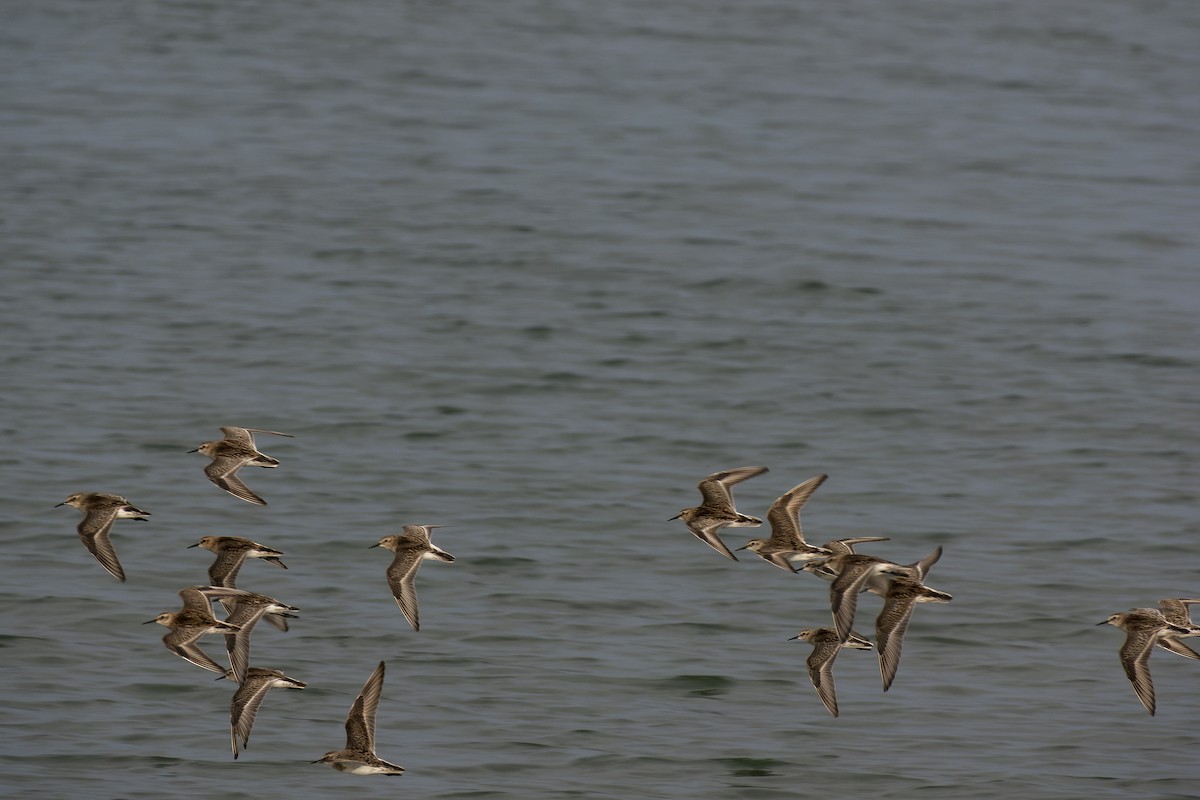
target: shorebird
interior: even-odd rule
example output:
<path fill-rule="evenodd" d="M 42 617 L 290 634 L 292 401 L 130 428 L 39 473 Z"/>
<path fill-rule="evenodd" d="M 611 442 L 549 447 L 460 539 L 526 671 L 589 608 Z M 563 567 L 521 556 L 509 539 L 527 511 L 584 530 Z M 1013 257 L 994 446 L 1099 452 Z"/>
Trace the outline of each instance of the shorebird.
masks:
<path fill-rule="evenodd" d="M 239 755 L 239 738 L 243 749 L 247 748 L 248 742 L 257 712 L 269 690 L 275 688 L 305 689 L 307 684 L 290 677 L 278 670 L 258 667 L 250 667 L 233 696 L 231 703 L 230 729 L 233 758 L 237 759 Z M 225 672 L 224 678 L 234 679 L 233 671 L 229 670 Z"/>
<path fill-rule="evenodd" d="M 404 525 L 403 534 L 386 536 L 370 547 L 382 547 L 394 552 L 395 556 L 387 571 L 388 583 L 396 602 L 414 630 L 419 630 L 419 617 L 414 578 L 423 560 L 454 561 L 454 556 L 432 544 L 430 540 L 430 531 L 443 525 Z"/>
<path fill-rule="evenodd" d="M 288 618 L 295 618 L 299 609 L 258 593 L 240 591 L 237 595 L 230 597 L 221 593 L 228 591 L 226 587 L 207 587 L 199 591 L 210 599 L 221 599 L 224 603 L 232 603 L 232 610 L 224 622 L 236 628 L 236 633 L 227 633 L 225 637 L 226 649 L 230 659 L 230 667 L 236 681 L 242 684 L 249 668 L 250 635 L 257 622 L 267 614 Z"/>
<path fill-rule="evenodd" d="M 85 517 L 77 527 L 77 533 L 88 550 L 108 572 L 122 582 L 126 581 L 125 574 L 110 539 L 111 529 L 116 519 L 132 519 L 146 521 L 149 513 L 130 505 L 124 497 L 113 494 L 96 492 L 71 494 L 66 500 L 54 506 L 70 505 L 84 511 Z"/>
<path fill-rule="evenodd" d="M 768 467 L 750 466 L 718 472 L 704 478 L 698 485 L 703 498 L 700 506 L 684 509 L 670 520 L 682 518 L 691 532 L 711 547 L 732 560 L 738 560 L 718 536 L 718 530 L 727 527 L 756 527 L 763 522 L 759 518 L 739 513 L 734 509 L 730 486 L 768 471 Z"/>
<path fill-rule="evenodd" d="M 339 751 L 330 751 L 320 759 L 311 763 L 327 763 L 336 770 L 360 775 L 373 774 L 402 775 L 404 768 L 379 759 L 375 751 L 375 721 L 384 678 L 385 662 L 381 661 L 367 681 L 351 707 L 345 722 L 346 736 L 346 747 Z"/>
<path fill-rule="evenodd" d="M 286 566 L 279 558 L 282 552 L 245 538 L 233 536 L 205 536 L 188 548 L 201 547 L 217 554 L 208 571 L 210 585 L 235 589 L 235 579 L 241 567 L 247 558 L 259 558 L 287 570 Z M 287 614 L 279 614 L 267 612 L 265 620 L 285 633 L 288 629 Z M 228 613 L 233 611 L 233 603 L 226 599 L 221 601 Z"/>
<path fill-rule="evenodd" d="M 841 648 L 848 648 L 866 650 L 872 648 L 872 642 L 852 632 L 844 642 L 840 641 L 836 631 L 833 627 L 805 628 L 790 640 L 810 642 L 815 647 L 806 662 L 810 679 L 820 698 L 831 715 L 836 718 L 839 714 L 835 691 L 832 666 Z"/>
<path fill-rule="evenodd" d="M 1148 663 L 1152 649 L 1165 636 L 1192 635 L 1192 629 L 1169 622 L 1158 609 L 1134 608 L 1126 612 L 1114 614 L 1096 625 L 1110 624 L 1125 631 L 1126 639 L 1119 651 L 1120 661 L 1137 697 L 1151 715 L 1155 715 L 1155 694 Z"/>
<path fill-rule="evenodd" d="M 884 595 L 884 605 L 876 620 L 876 643 L 883 688 L 885 692 L 890 688 L 898 669 L 904 636 L 916 603 L 944 603 L 952 601 L 952 596 L 927 586 L 915 578 L 896 576 L 891 581 Z"/>
<path fill-rule="evenodd" d="M 768 539 L 754 538 L 738 550 L 749 549 L 770 564 L 790 572 L 797 571 L 791 564 L 792 559 L 803 560 L 816 557 L 827 557 L 833 555 L 832 551 L 808 544 L 803 535 L 798 512 L 810 496 L 829 477 L 823 473 L 801 483 L 778 498 L 769 508 L 767 518 L 771 528 L 771 535 Z"/>
<path fill-rule="evenodd" d="M 1192 598 L 1164 598 L 1159 601 L 1159 608 L 1164 617 L 1169 623 L 1192 630 L 1187 636 L 1200 636 L 1200 628 L 1193 623 L 1190 617 L 1188 605 L 1200 603 L 1200 599 Z M 1195 660 L 1200 660 L 1200 654 L 1179 640 L 1185 635 L 1166 634 L 1156 640 L 1156 646 L 1181 656 Z"/>
<path fill-rule="evenodd" d="M 869 581 L 875 579 L 884 586 L 896 577 L 916 577 L 915 567 L 899 565 L 871 555 L 852 553 L 844 553 L 826 558 L 809 560 L 801 569 L 832 580 L 830 587 L 830 603 L 836 630 L 840 641 L 845 641 L 849 635 L 855 617 L 858 593 L 869 589 Z"/>
<path fill-rule="evenodd" d="M 203 442 L 198 448 L 187 452 L 199 452 L 210 457 L 212 461 L 203 471 L 214 484 L 237 497 L 253 504 L 266 505 L 266 501 L 249 489 L 237 475 L 239 469 L 247 465 L 274 469 L 280 464 L 278 460 L 259 451 L 255 445 L 252 433 L 259 432 L 292 438 L 291 434 L 261 429 L 228 426 L 219 428 L 225 436 L 223 440 Z"/>
<path fill-rule="evenodd" d="M 219 596 L 233 596 L 245 593 L 240 590 L 217 587 L 188 587 L 178 591 L 184 605 L 182 610 L 177 612 L 165 612 L 142 624 L 158 623 L 170 628 L 170 632 L 163 637 L 163 641 L 168 650 L 187 661 L 208 670 L 224 674 L 228 671 L 204 653 L 195 642 L 200 636 L 215 633 L 237 633 L 240 629 L 236 626 L 213 618 L 209 598 L 219 592 L 224 594 Z"/>

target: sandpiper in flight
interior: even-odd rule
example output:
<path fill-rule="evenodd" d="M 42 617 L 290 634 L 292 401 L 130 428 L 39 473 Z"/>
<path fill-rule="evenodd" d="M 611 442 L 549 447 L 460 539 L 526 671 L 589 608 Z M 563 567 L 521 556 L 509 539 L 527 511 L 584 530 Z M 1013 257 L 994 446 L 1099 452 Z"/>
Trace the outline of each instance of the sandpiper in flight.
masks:
<path fill-rule="evenodd" d="M 188 548 L 200 547 L 216 553 L 216 558 L 208 569 L 209 583 L 214 586 L 236 588 L 235 581 L 237 574 L 247 558 L 258 558 L 287 570 L 286 566 L 280 559 L 282 552 L 245 538 L 233 536 L 205 536 Z M 288 629 L 287 618 L 292 615 L 267 612 L 264 616 L 267 622 L 285 633 Z M 233 602 L 224 598 L 221 602 L 229 613 L 233 611 Z"/>
<path fill-rule="evenodd" d="M 230 734 L 233 757 L 236 761 L 239 755 L 239 738 L 243 749 L 247 748 L 249 739 L 257 712 L 269 690 L 273 688 L 305 689 L 306 684 L 288 676 L 279 670 L 256 667 L 250 667 L 231 700 Z M 226 678 L 234 679 L 233 670 L 228 670 L 225 675 Z"/>
<path fill-rule="evenodd" d="M 217 587 L 187 587 L 178 592 L 184 603 L 183 610 L 176 612 L 165 612 L 143 624 L 157 623 L 170 628 L 170 632 L 163 637 L 163 641 L 168 650 L 187 661 L 208 670 L 224 674 L 227 670 L 202 651 L 195 641 L 205 634 L 238 632 L 239 627 L 214 619 L 209 598 L 218 592 L 225 596 L 243 594 L 240 590 Z"/>
<path fill-rule="evenodd" d="M 387 571 L 388 583 L 396 602 L 414 630 L 419 630 L 419 615 L 414 579 L 422 561 L 427 559 L 448 562 L 455 561 L 454 556 L 439 548 L 430 541 L 430 531 L 441 525 L 404 525 L 402 534 L 382 537 L 373 547 L 382 547 L 396 553 Z"/>
<path fill-rule="evenodd" d="M 1191 629 L 1168 622 L 1158 609 L 1134 608 L 1126 612 L 1114 614 L 1096 625 L 1110 624 L 1126 632 L 1126 639 L 1119 651 L 1121 664 L 1139 700 L 1151 715 L 1155 714 L 1155 694 L 1148 663 L 1151 652 L 1162 637 L 1172 635 L 1191 635 Z"/>
<path fill-rule="evenodd" d="M 799 519 L 799 511 L 812 493 L 827 479 L 828 475 L 822 474 L 806 480 L 778 498 L 768 510 L 767 518 L 771 528 L 771 535 L 768 539 L 754 538 L 738 550 L 749 549 L 769 563 L 790 572 L 796 571 L 790 562 L 794 559 L 832 556 L 832 551 L 808 544 L 804 538 Z"/>
<path fill-rule="evenodd" d="M 84 511 L 85 517 L 77 527 L 77 533 L 89 551 L 107 571 L 119 580 L 125 583 L 126 577 L 110 539 L 111 529 L 116 519 L 132 519 L 146 521 L 149 514 L 129 504 L 124 497 L 107 493 L 76 493 L 54 507 L 70 505 Z"/>
<path fill-rule="evenodd" d="M 379 758 L 375 751 L 375 732 L 376 714 L 383 684 L 385 664 L 382 660 L 364 685 L 351 708 L 345 721 L 346 737 L 346 747 L 339 751 L 330 751 L 320 759 L 310 763 L 326 763 L 339 771 L 362 775 L 372 774 L 400 775 L 405 771 L 402 766 L 392 764 Z"/>
<path fill-rule="evenodd" d="M 840 642 L 835 628 L 828 627 L 802 629 L 793 639 L 812 643 L 814 647 L 806 662 L 810 679 L 820 698 L 832 716 L 836 718 L 839 715 L 832 670 L 833 664 L 841 648 L 863 649 L 872 649 L 872 642 L 852 632 L 844 642 Z"/>
<path fill-rule="evenodd" d="M 750 466 L 715 473 L 705 478 L 697 485 L 702 495 L 702 504 L 696 507 L 686 508 L 670 519 L 683 519 L 692 533 L 711 547 L 732 560 L 739 560 L 718 536 L 718 531 L 725 527 L 754 527 L 761 525 L 762 519 L 737 512 L 734 507 L 730 486 L 768 471 L 768 467 Z"/>
<path fill-rule="evenodd" d="M 212 461 L 203 471 L 214 484 L 237 497 L 253 504 L 266 505 L 266 501 L 249 489 L 237 475 L 238 470 L 244 466 L 274 468 L 281 464 L 278 460 L 261 452 L 256 448 L 252 434 L 256 432 L 288 437 L 293 435 L 261 429 L 228 426 L 219 428 L 225 436 L 223 440 L 203 442 L 198 448 L 187 452 L 199 452 L 210 457 Z"/>

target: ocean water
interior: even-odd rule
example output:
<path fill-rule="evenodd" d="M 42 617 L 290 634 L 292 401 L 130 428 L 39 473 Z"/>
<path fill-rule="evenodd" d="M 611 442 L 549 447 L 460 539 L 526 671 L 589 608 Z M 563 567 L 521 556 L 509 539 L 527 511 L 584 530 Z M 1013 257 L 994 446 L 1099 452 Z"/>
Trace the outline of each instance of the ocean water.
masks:
<path fill-rule="evenodd" d="M 409 796 L 427 798 L 791 798 L 801 796 L 1106 798 L 1199 796 L 1200 665 L 1159 652 L 1151 659 L 1159 713 L 1144 712 L 1117 663 L 1122 632 L 1095 625 L 1113 612 L 1200 593 L 1198 162 L 1200 12 L 1189 2 L 934 3 L 346 3 L 46 2 L 9 5 L 0 39 L 0 182 L 3 475 L 0 790 L 6 797 L 88 798 Z M 734 489 L 740 510 L 761 516 L 779 494 L 819 472 L 831 475 L 802 511 L 808 538 L 889 535 L 866 551 L 904 562 L 946 548 L 928 581 L 955 600 L 917 608 L 894 687 L 882 693 L 874 654 L 844 651 L 835 668 L 841 717 L 830 718 L 809 683 L 796 630 L 829 623 L 827 584 L 744 557 L 730 563 L 667 518 L 698 501 L 696 482 L 712 471 L 755 463 L 771 469 Z M 269 693 L 242 758 L 231 760 L 227 733 L 230 686 L 165 651 L 151 617 L 179 607 L 178 589 L 203 582 L 211 554 L 186 547 L 205 535 L 242 535 L 284 550 L 288 571 L 249 562 L 238 584 L 302 608 L 289 633 L 257 627 L 252 659 L 310 683 L 306 691 Z M 242 473 L 270 505 L 255 508 L 211 486 L 193 449 L 225 424 L 285 430 L 297 438 L 258 437 L 282 467 Z M 402 779 L 348 776 L 309 762 L 342 745 L 345 713 L 378 660 L 388 665 L 378 723 L 378 754 L 409 769 Z M 425 565 L 417 578 L 423 630 L 410 630 L 386 589 L 388 553 L 368 547 L 406 522 L 448 524 L 433 539 L 458 561 Z M 150 523 L 118 522 L 112 537 L 130 579 L 113 581 L 73 535 L 79 512 L 53 506 L 75 491 L 115 491 L 153 514 Z M 879 598 L 863 595 L 856 628 L 869 635 Z M 733 530 L 724 539 L 735 547 L 759 531 Z"/>

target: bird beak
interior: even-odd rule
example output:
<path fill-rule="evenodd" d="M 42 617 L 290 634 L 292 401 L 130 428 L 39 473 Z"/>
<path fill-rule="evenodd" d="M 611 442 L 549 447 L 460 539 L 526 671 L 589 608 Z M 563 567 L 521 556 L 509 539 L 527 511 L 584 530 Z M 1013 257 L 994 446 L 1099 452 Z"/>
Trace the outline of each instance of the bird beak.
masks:
<path fill-rule="evenodd" d="M 791 637 L 790 637 L 786 640 L 789 641 L 797 640 L 799 639 L 799 635 Z"/>
<path fill-rule="evenodd" d="M 379 542 L 368 547 L 367 549 L 371 549 L 376 547 L 380 546 Z M 319 763 L 317 762 L 311 762 L 314 763 Z"/>
<path fill-rule="evenodd" d="M 682 512 L 680 512 L 680 513 L 668 519 L 668 521 L 672 521 L 673 520 L 678 519 L 682 516 Z"/>
<path fill-rule="evenodd" d="M 147 622 L 141 623 L 143 624 L 149 624 L 157 622 L 157 618 L 146 621 Z"/>
<path fill-rule="evenodd" d="M 1108 620 L 1104 620 L 1096 624 L 1098 626 L 1108 624 Z"/>
<path fill-rule="evenodd" d="M 746 545 L 746 546 L 735 548 L 735 552 L 748 549 L 749 545 Z"/>
<path fill-rule="evenodd" d="M 194 548 L 199 546 L 199 542 L 196 543 L 188 546 L 187 545 L 187 549 L 189 549 Z"/>
<path fill-rule="evenodd" d="M 199 452 L 199 448 L 198 448 L 187 451 L 185 452 L 189 453 L 194 453 Z"/>
<path fill-rule="evenodd" d="M 54 507 L 59 507 L 65 505 L 66 505 L 66 500 L 55 505 Z"/>

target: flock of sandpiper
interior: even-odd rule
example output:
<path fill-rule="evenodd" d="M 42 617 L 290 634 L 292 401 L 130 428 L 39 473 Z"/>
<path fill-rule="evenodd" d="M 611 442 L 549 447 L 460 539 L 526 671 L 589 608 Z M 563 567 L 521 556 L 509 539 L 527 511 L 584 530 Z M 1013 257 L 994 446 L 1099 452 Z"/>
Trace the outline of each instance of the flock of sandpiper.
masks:
<path fill-rule="evenodd" d="M 906 566 L 853 550 L 855 545 L 888 540 L 884 537 L 862 537 L 833 540 L 818 547 L 805 541 L 799 521 L 800 508 L 828 476 L 822 474 L 804 481 L 778 498 L 766 513 L 772 535 L 766 539 L 751 539 L 741 550 L 750 550 L 772 565 L 791 572 L 809 572 L 831 582 L 829 594 L 833 625 L 803 629 L 794 638 L 815 645 L 807 661 L 809 676 L 822 702 L 835 718 L 838 714 L 832 667 L 840 648 L 877 649 L 884 692 L 891 686 L 899 666 L 903 638 L 916 603 L 947 603 L 952 596 L 923 584 L 926 576 L 943 552 L 940 546 L 923 558 Z M 1200 635 L 1200 628 L 1191 621 L 1188 606 L 1200 602 L 1200 598 L 1162 598 L 1159 608 L 1135 608 L 1111 616 L 1098 624 L 1111 624 L 1126 631 L 1126 639 L 1119 652 L 1120 662 L 1138 698 L 1152 716 L 1155 712 L 1155 695 L 1147 661 L 1155 647 L 1198 661 L 1200 655 L 1179 639 Z M 696 537 L 731 560 L 738 560 L 717 534 L 724 528 L 760 526 L 762 519 L 737 512 L 731 494 L 731 486 L 768 471 L 766 467 L 754 466 L 726 470 L 707 476 L 698 484 L 703 500 L 699 506 L 684 509 L 672 519 L 682 519 Z M 875 644 L 852 631 L 859 593 L 870 592 L 883 597 L 883 606 L 875 621 Z"/>
<path fill-rule="evenodd" d="M 807 663 L 810 678 L 823 704 L 835 718 L 838 712 L 832 666 L 841 648 L 877 650 L 884 692 L 890 688 L 898 670 L 903 638 L 917 603 L 949 603 L 951 595 L 925 585 L 926 575 L 943 554 L 941 547 L 907 566 L 853 550 L 856 544 L 887 541 L 887 537 L 857 537 L 831 540 L 818 547 L 804 540 L 798 511 L 828 476 L 820 474 L 801 483 L 778 498 L 766 512 L 772 536 L 752 539 L 744 547 L 774 566 L 790 572 L 808 572 L 831 582 L 829 594 L 833 625 L 803 629 L 793 638 L 814 645 Z M 267 692 L 273 688 L 303 689 L 307 685 L 275 669 L 250 665 L 250 633 L 262 618 L 285 633 L 298 608 L 235 586 L 236 577 L 247 558 L 257 558 L 285 569 L 279 550 L 236 536 L 206 536 L 188 547 L 201 547 L 217 554 L 208 571 L 209 585 L 180 589 L 183 609 L 148 619 L 170 629 L 162 641 L 178 657 L 239 684 L 231 700 L 230 737 L 234 760 L 247 747 L 255 716 Z M 1200 656 L 1179 639 L 1200 635 L 1200 628 L 1191 621 L 1187 607 L 1200 599 L 1162 599 L 1159 609 L 1135 608 L 1097 624 L 1114 624 L 1128 634 L 1119 657 L 1135 693 L 1151 715 L 1155 713 L 1154 691 L 1147 663 L 1155 646 L 1197 661 Z M 753 465 L 714 473 L 698 483 L 703 502 L 676 515 L 696 537 L 731 560 L 739 560 L 718 535 L 723 528 L 760 526 L 763 520 L 736 511 L 730 487 L 769 470 Z M 349 773 L 401 775 L 405 768 L 380 759 L 375 753 L 375 722 L 386 666 L 381 660 L 358 694 L 345 720 L 346 746 L 315 761 Z M 237 474 L 243 466 L 277 467 L 280 461 L 257 450 L 253 433 L 291 436 L 281 432 L 229 426 L 220 428 L 225 438 L 202 443 L 195 451 L 211 457 L 204 474 L 218 487 L 247 502 L 266 506 L 266 501 L 247 487 Z M 386 580 L 400 609 L 414 630 L 420 630 L 414 579 L 422 560 L 454 561 L 454 557 L 430 542 L 431 525 L 404 525 L 402 534 L 382 537 L 375 545 L 395 553 Z M 127 580 L 109 536 L 117 519 L 147 520 L 150 515 L 114 493 L 75 493 L 58 505 L 72 505 L 86 514 L 76 529 L 85 546 L 105 569 L 122 582 Z M 875 643 L 852 631 L 860 592 L 870 592 L 883 598 L 883 606 L 875 621 Z M 207 655 L 196 642 L 207 634 L 224 634 L 229 668 Z M 225 610 L 225 620 L 214 617 L 215 602 Z"/>
<path fill-rule="evenodd" d="M 157 622 L 170 630 L 162 639 L 167 649 L 184 660 L 238 683 L 231 702 L 230 740 L 234 760 L 247 747 L 255 717 L 268 691 L 273 688 L 305 689 L 306 684 L 278 670 L 250 665 L 251 632 L 262 618 L 284 632 L 299 609 L 270 597 L 235 587 L 235 580 L 246 559 L 257 558 L 285 569 L 281 551 L 244 538 L 232 536 L 206 536 L 188 547 L 201 547 L 217 554 L 208 571 L 209 585 L 187 587 L 178 592 L 184 604 L 180 611 L 162 613 L 145 624 Z M 377 757 L 375 747 L 375 720 L 384 680 L 385 664 L 382 660 L 365 682 L 345 720 L 346 742 L 344 749 L 329 752 L 316 761 L 349 773 L 401 775 L 405 768 Z M 252 433 L 291 436 L 278 431 L 222 426 L 223 439 L 204 443 L 194 450 L 212 458 L 204 472 L 213 483 L 238 498 L 259 506 L 267 502 L 247 487 L 237 474 L 242 466 L 277 467 L 280 461 L 257 450 Z M 123 583 L 126 578 L 109 535 L 117 519 L 147 520 L 149 515 L 119 495 L 97 492 L 74 494 L 58 505 L 72 505 L 86 514 L 76 529 L 83 543 L 104 568 Z M 435 525 L 405 525 L 402 534 L 382 537 L 373 547 L 384 547 L 395 554 L 386 576 L 396 602 L 414 630 L 420 629 L 414 577 L 423 559 L 451 561 L 455 558 L 430 542 L 430 531 Z M 207 634 L 224 634 L 229 663 L 228 669 L 204 652 L 196 642 Z M 225 620 L 216 619 L 214 602 L 224 608 Z"/>

